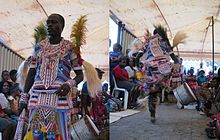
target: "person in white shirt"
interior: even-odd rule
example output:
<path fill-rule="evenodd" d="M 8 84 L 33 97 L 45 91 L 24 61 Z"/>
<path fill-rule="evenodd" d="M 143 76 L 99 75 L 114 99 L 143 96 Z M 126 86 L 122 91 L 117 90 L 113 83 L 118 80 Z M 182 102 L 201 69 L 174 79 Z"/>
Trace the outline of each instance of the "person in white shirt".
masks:
<path fill-rule="evenodd" d="M 13 103 L 14 97 L 10 95 L 9 94 L 9 90 L 11 85 L 9 84 L 11 83 L 6 81 L 0 84 L 0 104 L 5 113 L 10 117 L 12 117 L 12 115 L 16 115 L 18 114 L 18 110 L 16 110 L 14 109 L 14 105 Z"/>
<path fill-rule="evenodd" d="M 128 63 L 128 64 L 125 68 L 125 69 L 128 73 L 129 79 L 130 79 L 134 80 L 135 78 L 135 76 L 136 72 L 134 68 L 135 65 L 135 61 L 134 57 L 130 57 Z"/>
<path fill-rule="evenodd" d="M 135 91 L 134 94 L 132 101 L 132 104 L 136 106 L 137 104 L 136 105 L 137 99 L 138 97 L 143 95 L 144 92 L 143 87 L 144 84 L 139 80 L 137 79 L 136 75 L 136 71 L 134 65 L 135 67 L 135 59 L 134 57 L 130 57 L 128 61 L 128 64 L 125 68 L 126 72 L 127 71 L 129 78 L 130 80 L 131 78 L 131 81 L 137 85 L 135 88 L 136 93 Z"/>
<path fill-rule="evenodd" d="M 9 96 L 10 83 L 6 81 L 3 81 L 5 82 L 1 83 L 0 88 L 0 104 L 2 107 L 2 109 L 10 109 L 10 105 L 8 99 L 7 99 Z"/>
<path fill-rule="evenodd" d="M 208 63 L 210 62 L 206 62 L 205 72 L 205 76 L 209 75 L 210 72 L 212 72 L 212 66 Z"/>

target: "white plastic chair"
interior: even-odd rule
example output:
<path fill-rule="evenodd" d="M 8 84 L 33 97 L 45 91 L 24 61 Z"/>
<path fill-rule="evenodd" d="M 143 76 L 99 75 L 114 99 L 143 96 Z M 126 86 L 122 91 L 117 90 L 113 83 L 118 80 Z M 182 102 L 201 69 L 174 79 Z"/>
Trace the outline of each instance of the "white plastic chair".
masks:
<path fill-rule="evenodd" d="M 122 88 L 120 88 L 118 87 L 114 76 L 113 75 L 114 88 L 112 92 L 114 97 L 118 98 L 119 94 L 120 93 L 115 91 L 122 91 L 124 94 L 124 99 L 123 97 L 124 101 L 123 99 L 124 104 L 123 108 L 126 110 L 127 109 L 128 99 L 128 91 L 126 89 Z"/>

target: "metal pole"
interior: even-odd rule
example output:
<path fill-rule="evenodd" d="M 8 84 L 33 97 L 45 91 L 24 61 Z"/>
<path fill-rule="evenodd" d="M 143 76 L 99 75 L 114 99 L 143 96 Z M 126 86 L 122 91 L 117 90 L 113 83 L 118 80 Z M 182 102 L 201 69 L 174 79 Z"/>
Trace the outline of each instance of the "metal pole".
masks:
<path fill-rule="evenodd" d="M 120 20 L 118 23 L 118 30 L 117 43 L 120 44 L 121 42 L 121 36 L 122 26 L 122 22 Z"/>
<path fill-rule="evenodd" d="M 214 17 L 212 15 L 212 54 L 213 68 L 213 77 L 214 75 Z"/>

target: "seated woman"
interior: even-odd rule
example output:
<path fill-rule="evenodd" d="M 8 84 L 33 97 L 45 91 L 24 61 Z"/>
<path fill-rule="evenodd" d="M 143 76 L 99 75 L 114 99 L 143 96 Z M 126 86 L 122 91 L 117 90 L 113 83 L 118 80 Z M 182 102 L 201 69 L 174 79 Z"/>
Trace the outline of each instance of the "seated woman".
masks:
<path fill-rule="evenodd" d="M 220 83 L 220 68 L 219 68 L 217 73 L 217 77 L 216 75 L 212 80 L 216 81 L 216 87 L 219 87 Z"/>
<path fill-rule="evenodd" d="M 137 84 L 136 85 L 136 89 L 134 90 L 137 90 L 137 95 L 134 95 L 133 101 L 134 103 L 136 102 L 138 97 L 142 95 L 143 95 L 144 89 L 143 91 L 144 85 L 144 83 L 140 80 L 137 78 L 137 72 L 134 67 L 135 65 L 135 59 L 134 57 L 130 57 L 128 61 L 128 64 L 125 68 L 125 69 L 128 73 L 129 79 L 131 79 L 133 83 Z"/>
<path fill-rule="evenodd" d="M 0 104 L 2 107 L 2 108 L 7 115 L 12 118 L 16 120 L 17 118 L 18 112 L 19 111 L 15 109 L 14 104 L 15 106 L 14 102 L 14 98 L 12 95 L 11 97 L 9 93 L 10 87 L 10 83 L 7 81 L 3 81 L 5 82 L 0 83 Z"/>
<path fill-rule="evenodd" d="M 207 97 L 207 100 L 205 100 L 203 109 L 204 113 L 206 113 L 207 116 L 209 116 L 213 114 L 210 112 L 212 107 L 213 102 L 218 102 L 219 104 L 220 100 L 220 67 L 218 70 L 218 75 L 212 78 L 208 84 L 206 85 L 207 87 L 212 89 L 212 92 L 210 97 Z"/>
<path fill-rule="evenodd" d="M 128 102 L 128 107 L 131 108 L 133 106 L 135 106 L 134 102 L 132 102 L 133 97 L 136 93 L 134 92 L 138 92 L 135 90 L 137 89 L 137 85 L 131 81 L 133 81 L 134 80 L 130 79 L 129 78 L 128 72 L 125 69 L 125 67 L 127 63 L 127 57 L 121 57 L 119 63 L 113 70 L 113 74 L 114 76 L 118 87 L 126 89 L 129 93 Z"/>
<path fill-rule="evenodd" d="M 196 92 L 197 88 L 198 90 L 197 78 L 196 80 L 196 75 L 194 75 L 194 70 L 195 69 L 191 68 L 188 73 L 187 77 L 185 79 L 187 83 L 194 92 Z"/>
<path fill-rule="evenodd" d="M 8 81 L 2 81 L 4 82 L 0 83 L 0 132 L 3 132 L 3 139 L 7 139 L 12 140 L 14 136 L 16 128 L 17 122 L 15 119 L 16 119 L 16 114 L 17 116 L 18 111 L 14 110 L 11 108 L 11 103 L 12 105 L 13 100 L 8 100 L 11 99 L 11 96 L 9 96 L 9 92 L 10 84 Z"/>
<path fill-rule="evenodd" d="M 211 109 L 211 105 L 208 100 L 209 96 L 208 96 L 209 94 L 210 96 L 209 91 L 206 86 L 207 82 L 207 77 L 205 76 L 205 72 L 204 70 L 200 70 L 199 72 L 199 76 L 197 78 L 198 87 L 197 96 L 200 102 L 201 105 L 201 101 L 204 105 L 204 106 L 205 107 L 201 108 L 202 105 L 199 106 L 199 110 L 201 110 L 205 113 L 207 114 L 205 115 L 209 115 L 209 110 Z"/>
<path fill-rule="evenodd" d="M 196 94 L 198 89 L 198 85 L 196 77 L 196 75 L 194 75 L 194 70 L 192 66 L 191 68 L 188 72 L 188 74 L 186 78 L 185 77 L 186 82 L 195 94 L 197 98 L 197 104 L 196 108 L 199 112 L 200 108 L 199 110 L 200 106 L 200 102 L 198 98 L 198 95 Z"/>

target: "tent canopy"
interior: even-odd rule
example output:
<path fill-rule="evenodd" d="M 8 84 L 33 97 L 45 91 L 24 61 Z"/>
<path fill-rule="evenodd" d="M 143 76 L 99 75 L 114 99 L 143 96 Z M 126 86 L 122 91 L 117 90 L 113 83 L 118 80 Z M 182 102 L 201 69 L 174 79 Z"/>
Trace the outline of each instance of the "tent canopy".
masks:
<path fill-rule="evenodd" d="M 0 0 L 0 20 L 1 18 L 0 27 L 0 39 L 10 48 L 22 56 L 26 58 L 32 54 L 33 48 L 34 39 L 33 37 L 34 29 L 38 24 L 38 23 L 47 19 L 47 15 L 54 13 L 58 13 L 64 16 L 66 22 L 62 36 L 67 39 L 69 39 L 70 34 L 72 26 L 78 18 L 82 15 L 87 15 L 88 20 L 86 25 L 88 30 L 87 35 L 87 44 L 82 47 L 82 52 L 83 58 L 98 67 L 107 67 L 108 57 L 108 11 L 109 5 L 108 1 L 92 0 L 94 1 L 86 0 L 23 0 L 11 0 L 3 1 L 5 0 Z"/>
<path fill-rule="evenodd" d="M 186 59 L 199 60 L 212 60 L 212 26 L 211 17 L 214 16 L 214 35 L 215 57 L 215 61 L 220 61 L 220 19 L 219 15 L 220 5 L 220 0 L 156 0 L 127 0 L 121 1 L 115 0 L 111 0 L 110 4 L 110 8 L 113 13 L 122 21 L 126 28 L 130 30 L 133 34 L 139 37 L 143 36 L 146 29 L 147 29 L 152 33 L 154 29 L 154 25 L 160 24 L 167 28 L 169 38 L 171 42 L 177 32 L 181 31 L 185 32 L 188 37 L 185 44 L 178 46 L 180 52 L 180 56 Z"/>

